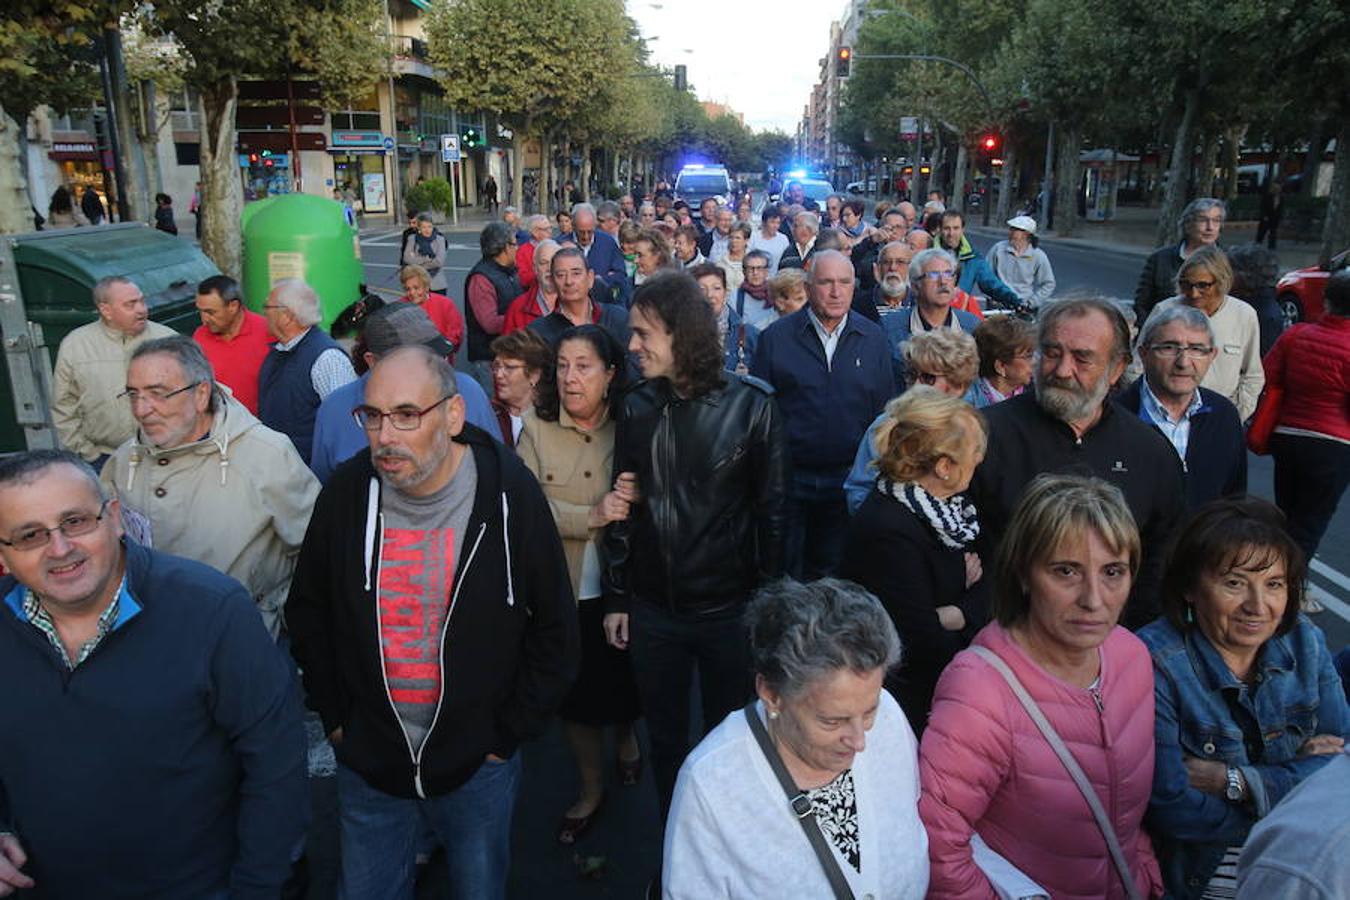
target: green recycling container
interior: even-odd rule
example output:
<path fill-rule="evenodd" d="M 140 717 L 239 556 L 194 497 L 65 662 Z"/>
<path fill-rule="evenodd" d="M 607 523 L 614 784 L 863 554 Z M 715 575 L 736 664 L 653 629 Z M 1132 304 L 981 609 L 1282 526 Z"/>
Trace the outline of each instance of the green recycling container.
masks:
<path fill-rule="evenodd" d="M 40 327 L 43 340 L 53 365 L 62 339 L 74 329 L 97 318 L 91 294 L 93 285 L 104 276 L 121 275 L 130 278 L 144 293 L 151 319 L 188 335 L 201 323 L 195 307 L 196 284 L 220 271 L 192 242 L 155 230 L 140 222 L 35 232 L 4 236 L 12 248 L 26 320 Z M 0 453 L 26 449 L 22 429 L 16 424 L 13 393 L 7 368 L 0 366 Z"/>
<path fill-rule="evenodd" d="M 276 196 L 248 204 L 243 210 L 243 290 L 246 303 L 253 310 L 261 312 L 273 284 L 282 279 L 297 278 L 304 280 L 317 292 L 321 301 L 322 327 L 326 329 L 343 309 L 359 299 L 364 276 L 360 255 L 358 231 L 350 222 L 344 206 L 333 199 L 305 194 L 291 194 Z"/>

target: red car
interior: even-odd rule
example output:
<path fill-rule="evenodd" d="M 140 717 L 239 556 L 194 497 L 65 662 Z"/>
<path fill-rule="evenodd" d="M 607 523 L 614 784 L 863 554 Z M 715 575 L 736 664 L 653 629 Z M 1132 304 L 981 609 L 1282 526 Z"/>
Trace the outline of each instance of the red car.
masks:
<path fill-rule="evenodd" d="M 1317 266 L 1290 271 L 1279 279 L 1276 289 L 1284 327 L 1303 321 L 1315 321 L 1323 315 L 1323 298 L 1327 279 L 1331 273 L 1350 267 L 1350 250 L 1346 250 L 1331 259 L 1330 264 L 1325 268 Z"/>

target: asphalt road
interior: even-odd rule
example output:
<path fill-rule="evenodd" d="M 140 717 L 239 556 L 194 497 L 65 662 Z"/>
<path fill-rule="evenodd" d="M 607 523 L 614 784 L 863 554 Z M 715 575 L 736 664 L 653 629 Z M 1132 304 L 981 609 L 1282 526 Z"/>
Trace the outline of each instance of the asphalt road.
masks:
<path fill-rule="evenodd" d="M 574 777 L 569 753 L 556 727 L 545 738 L 524 747 L 524 782 L 514 825 L 513 863 L 508 894 L 513 898 L 638 898 L 659 859 L 659 838 L 654 787 L 647 772 L 637 787 L 623 788 L 612 782 L 600 818 L 575 849 L 562 847 L 554 839 L 559 815 L 573 799 Z M 1314 589 L 1328 610 L 1315 616 L 1334 649 L 1350 643 L 1350 575 L 1350 533 L 1350 514 L 1343 503 L 1328 533 L 1312 575 Z M 1141 257 L 1054 246 L 1047 242 L 1046 246 L 1062 292 L 1092 291 L 1118 298 L 1132 297 Z M 309 898 L 327 900 L 333 896 L 336 845 L 335 802 L 331 777 L 314 779 L 316 822 L 311 838 L 312 881 Z M 363 231 L 361 246 L 369 287 L 390 296 L 402 294 L 397 281 L 399 227 Z M 451 296 L 463 307 L 463 279 L 478 255 L 476 231 L 447 231 L 450 248 L 446 269 Z M 1270 458 L 1250 457 L 1250 488 L 1255 495 L 1272 497 Z M 419 899 L 447 896 L 434 870 L 419 886 Z M 978 250 L 985 250 L 992 241 L 972 229 L 972 238 Z"/>

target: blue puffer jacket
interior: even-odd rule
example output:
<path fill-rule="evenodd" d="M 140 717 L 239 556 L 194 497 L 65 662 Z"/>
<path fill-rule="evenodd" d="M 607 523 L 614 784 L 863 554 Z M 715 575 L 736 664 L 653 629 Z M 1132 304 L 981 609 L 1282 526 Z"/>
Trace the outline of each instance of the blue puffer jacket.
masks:
<path fill-rule="evenodd" d="M 984 257 L 976 253 L 967 237 L 963 235 L 960 246 L 954 253 L 958 260 L 960 268 L 958 287 L 969 294 L 975 295 L 977 285 L 979 292 L 999 305 L 1009 309 L 1015 309 L 1022 305 L 1021 298 L 993 272 Z"/>
<path fill-rule="evenodd" d="M 1228 847 L 1242 845 L 1255 821 L 1264 816 L 1294 787 L 1333 758 L 1329 755 L 1298 757 L 1299 747 L 1313 735 L 1330 734 L 1350 738 L 1350 718 L 1344 693 L 1321 630 L 1301 615 L 1291 632 L 1268 641 L 1258 657 L 1255 686 L 1251 689 L 1231 673 L 1209 640 L 1195 627 L 1182 633 L 1165 619 L 1158 619 L 1138 632 L 1153 657 L 1155 680 L 1155 772 L 1147 820 L 1161 861 L 1168 895 L 1185 900 L 1200 897 Z M 1249 787 L 1250 802 L 1236 804 L 1190 787 L 1184 757 L 1218 760 L 1240 769 Z"/>

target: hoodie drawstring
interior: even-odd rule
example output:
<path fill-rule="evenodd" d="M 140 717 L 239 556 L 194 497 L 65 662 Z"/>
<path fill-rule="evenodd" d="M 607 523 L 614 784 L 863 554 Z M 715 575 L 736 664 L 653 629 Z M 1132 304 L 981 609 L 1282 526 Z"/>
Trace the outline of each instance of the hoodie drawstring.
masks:
<path fill-rule="evenodd" d="M 503 541 L 505 554 L 506 572 L 506 597 L 508 607 L 514 607 L 514 598 L 512 572 L 512 565 L 509 532 L 509 504 L 506 493 L 504 491 L 501 495 L 501 503 L 503 519 Z"/>
<path fill-rule="evenodd" d="M 375 477 L 371 477 L 369 484 L 364 546 L 364 572 L 365 576 L 364 589 L 369 591 L 371 587 L 372 564 L 377 520 L 379 509 L 379 480 Z"/>

